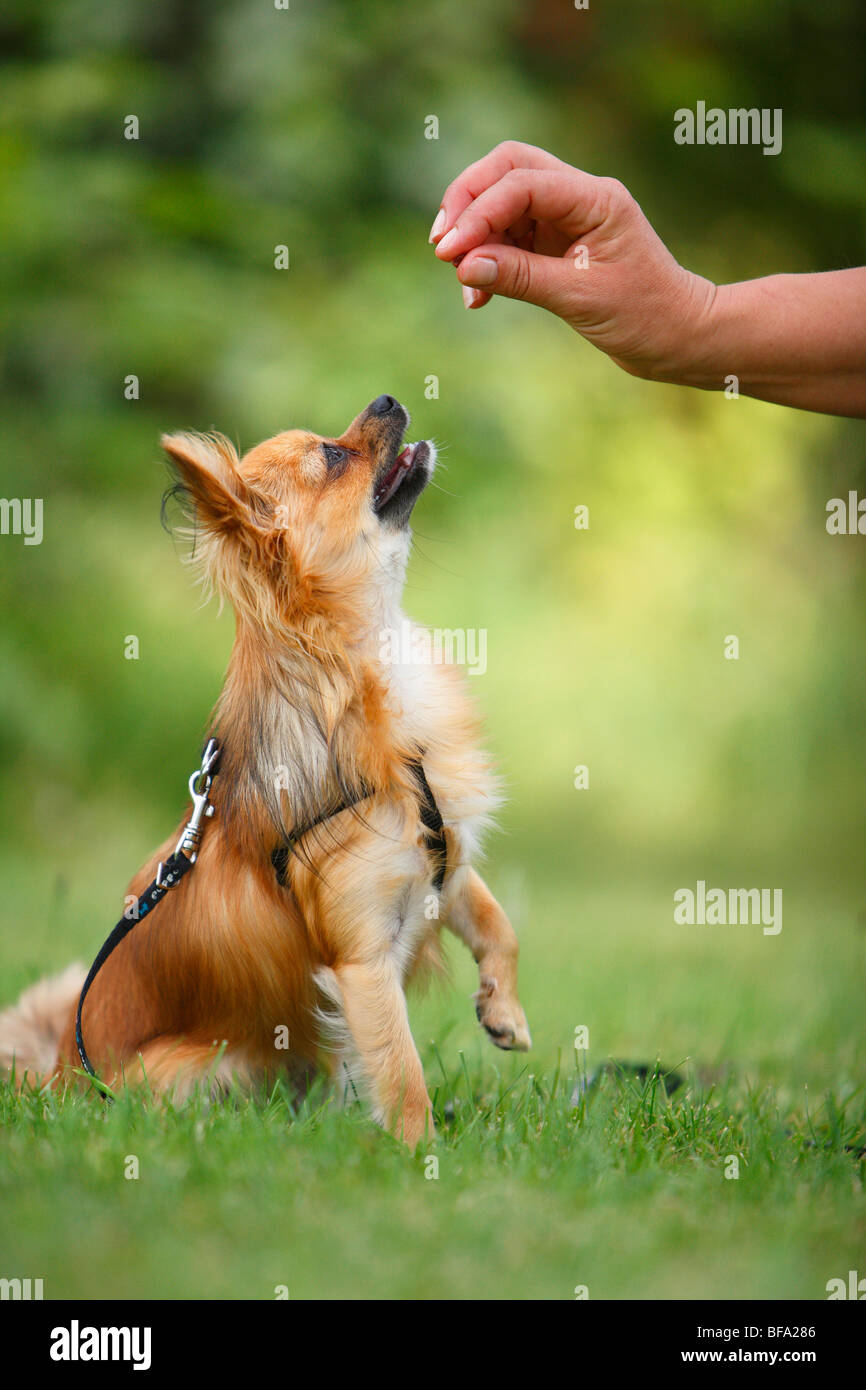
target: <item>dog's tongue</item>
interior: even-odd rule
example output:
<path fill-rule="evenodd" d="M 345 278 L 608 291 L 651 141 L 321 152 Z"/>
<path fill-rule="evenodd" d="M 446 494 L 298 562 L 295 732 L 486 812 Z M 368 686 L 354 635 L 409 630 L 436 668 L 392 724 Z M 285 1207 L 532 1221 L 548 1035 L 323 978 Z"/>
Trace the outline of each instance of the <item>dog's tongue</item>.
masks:
<path fill-rule="evenodd" d="M 383 507 L 396 491 L 406 473 L 411 466 L 414 453 L 414 446 L 407 444 L 398 456 L 377 490 L 375 499 L 378 507 Z"/>

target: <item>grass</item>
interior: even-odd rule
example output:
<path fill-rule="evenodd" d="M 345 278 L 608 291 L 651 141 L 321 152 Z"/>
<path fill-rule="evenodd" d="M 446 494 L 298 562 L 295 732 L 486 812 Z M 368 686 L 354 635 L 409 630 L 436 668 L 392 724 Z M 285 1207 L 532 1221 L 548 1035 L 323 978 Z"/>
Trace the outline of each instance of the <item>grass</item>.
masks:
<path fill-rule="evenodd" d="M 860 929 L 843 903 L 829 911 L 787 889 L 785 930 L 775 938 L 670 928 L 668 910 L 654 919 L 655 885 L 577 887 L 583 919 L 579 929 L 564 883 L 552 875 L 517 893 L 537 924 L 524 927 L 523 994 L 535 1036 L 534 1053 L 520 1057 L 495 1053 L 476 1031 L 467 998 L 473 984 L 471 962 L 453 949 L 454 987 L 413 1003 L 413 1021 L 437 1115 L 438 1137 L 414 1156 L 369 1123 L 357 1106 L 343 1110 L 318 1091 L 296 1109 L 285 1091 L 209 1105 L 202 1097 L 178 1109 L 132 1093 L 107 1106 L 95 1095 L 1 1094 L 0 1247 L 4 1276 L 44 1278 L 46 1297 L 271 1299 L 280 1285 L 294 1298 L 570 1299 L 585 1285 L 591 1298 L 824 1298 L 827 1280 L 864 1266 L 864 1093 L 857 1080 L 861 1044 Z M 606 1073 L 575 1100 L 575 1083 L 611 1055 L 650 1061 L 657 1054 L 684 1073 L 685 1083 L 669 1097 L 654 1067 L 643 1082 L 628 1073 Z M 590 1058 L 570 1046 L 576 1024 L 590 1026 Z M 822 919 L 824 935 L 798 930 L 798 911 L 806 922 Z M 126 1178 L 130 1156 L 138 1160 L 138 1178 Z"/>
<path fill-rule="evenodd" d="M 822 1297 L 826 1279 L 858 1266 L 852 1207 L 864 1163 L 851 1148 L 862 1144 L 862 1096 L 827 1098 L 816 1114 L 784 1113 L 770 1092 L 692 1088 L 668 1101 L 655 1073 L 644 1084 L 610 1076 L 574 1106 L 571 1074 L 563 1070 L 542 1077 L 462 1056 L 457 1066 L 444 1066 L 435 1092 L 438 1138 L 411 1157 L 355 1111 L 341 1112 L 317 1094 L 296 1111 L 282 1088 L 256 1100 L 155 1107 L 130 1093 L 108 1108 L 94 1096 L 1 1098 L 7 1146 L 2 1179 L 2 1247 L 20 1274 L 45 1277 L 46 1296 L 270 1299 L 283 1284 L 293 1298 L 571 1298 L 582 1284 L 593 1298 Z M 739 1158 L 740 1177 L 724 1178 L 732 1154 Z M 135 1157 L 139 1178 L 124 1177 Z"/>

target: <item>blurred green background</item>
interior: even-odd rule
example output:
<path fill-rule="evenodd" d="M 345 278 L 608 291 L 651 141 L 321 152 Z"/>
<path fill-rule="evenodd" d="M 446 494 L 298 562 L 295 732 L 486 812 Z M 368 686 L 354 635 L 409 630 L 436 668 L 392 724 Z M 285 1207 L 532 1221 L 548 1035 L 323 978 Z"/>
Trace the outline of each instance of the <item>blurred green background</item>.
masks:
<path fill-rule="evenodd" d="M 488 629 L 488 673 L 470 680 L 511 797 L 490 847 L 489 878 L 522 934 L 524 993 L 541 1070 L 588 1024 L 594 1060 L 620 1054 L 724 1066 L 789 1089 L 852 1085 L 863 1065 L 866 624 L 863 538 L 826 535 L 826 500 L 866 486 L 863 425 L 632 380 L 541 310 L 503 302 L 467 315 L 451 271 L 435 262 L 426 237 L 446 182 L 501 139 L 520 138 L 626 183 L 680 261 L 717 281 L 862 263 L 866 212 L 866 22 L 857 0 L 697 0 L 513 3 L 441 0 L 410 8 L 377 0 L 293 0 L 287 12 L 264 0 L 126 0 L 119 6 L 76 0 L 40 6 L 8 0 L 0 25 L 6 51 L 0 136 L 4 412 L 0 424 L 0 493 L 44 498 L 44 543 L 1 537 L 0 793 L 3 802 L 1 979 L 4 1000 L 46 968 L 93 955 L 113 921 L 128 877 L 173 825 L 232 641 L 232 615 L 201 608 L 176 542 L 160 527 L 161 430 L 218 428 L 244 447 L 292 425 L 335 434 L 378 392 L 395 393 L 413 412 L 413 437 L 433 435 L 443 448 L 436 483 L 418 508 L 407 610 L 435 626 Z M 783 888 L 784 929 L 674 927 L 671 895 L 701 878 L 720 886 Z M 784 109 L 784 151 L 674 145 L 672 112 L 696 103 Z M 469 963 L 455 951 L 456 995 L 434 996 L 416 1008 L 420 1034 L 474 1046 Z M 725 635 L 740 637 L 740 661 L 723 660 Z M 590 767 L 590 789 L 573 789 L 574 765 Z M 573 529 L 576 505 L 590 507 L 590 530 Z M 290 270 L 274 269 L 275 245 L 289 246 Z M 128 375 L 140 378 L 140 400 L 123 398 Z M 140 659 L 123 658 L 127 635 L 139 637 Z M 126 116 L 139 118 L 140 139 L 124 139 Z M 427 116 L 438 117 L 439 139 L 424 138 Z"/>

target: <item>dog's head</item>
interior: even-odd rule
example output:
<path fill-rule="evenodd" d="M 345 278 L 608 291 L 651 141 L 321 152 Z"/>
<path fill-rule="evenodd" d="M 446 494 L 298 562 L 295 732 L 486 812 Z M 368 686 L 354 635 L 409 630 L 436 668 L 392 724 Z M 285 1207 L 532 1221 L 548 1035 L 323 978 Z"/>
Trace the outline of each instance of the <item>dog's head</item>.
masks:
<path fill-rule="evenodd" d="M 339 437 L 329 438 L 294 429 L 261 443 L 241 458 L 224 437 L 183 434 L 164 436 L 162 442 L 195 514 L 198 554 L 209 580 L 249 617 L 273 615 L 273 601 L 278 599 L 281 622 L 293 624 L 299 613 L 344 599 L 370 603 L 370 585 L 392 590 L 402 585 L 410 538 L 408 523 L 415 503 L 429 481 L 435 464 L 435 449 L 429 441 L 403 445 L 410 415 L 391 395 L 378 396 Z M 270 591 L 271 601 L 263 603 L 262 586 Z"/>

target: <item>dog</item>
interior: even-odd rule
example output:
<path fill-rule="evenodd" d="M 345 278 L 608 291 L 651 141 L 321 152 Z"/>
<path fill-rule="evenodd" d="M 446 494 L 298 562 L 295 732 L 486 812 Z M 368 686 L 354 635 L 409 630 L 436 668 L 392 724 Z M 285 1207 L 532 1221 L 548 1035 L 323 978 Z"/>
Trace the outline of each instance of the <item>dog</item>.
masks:
<path fill-rule="evenodd" d="M 260 444 L 242 457 L 223 436 L 181 433 L 161 439 L 191 517 L 193 557 L 207 589 L 232 602 L 237 620 L 234 646 L 210 728 L 222 751 L 197 864 L 111 953 L 88 993 L 82 1017 L 88 1052 L 108 1085 L 139 1082 L 180 1097 L 202 1082 L 214 1089 L 281 1075 L 302 1088 L 323 1067 L 344 1083 L 344 1093 L 363 1094 L 377 1122 L 413 1147 L 432 1130 L 431 1103 L 408 1019 L 405 991 L 411 980 L 441 964 L 440 928 L 444 924 L 469 948 L 479 968 L 476 1016 L 497 1048 L 526 1050 L 531 1040 L 517 991 L 518 942 L 506 915 L 472 865 L 500 796 L 460 671 L 429 656 L 401 662 L 383 659 L 381 633 L 405 629 L 402 601 L 413 507 L 433 475 L 437 453 L 432 442 L 404 443 L 409 414 L 393 396 L 381 395 L 336 439 L 292 429 Z M 20 1079 L 51 1073 L 53 1082 L 68 1082 L 80 1065 L 73 1023 L 83 972 L 75 968 L 36 985 L 0 1017 L 0 1061 Z M 178 831 L 144 865 L 127 890 L 137 900 L 174 847 Z"/>

